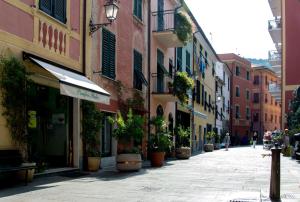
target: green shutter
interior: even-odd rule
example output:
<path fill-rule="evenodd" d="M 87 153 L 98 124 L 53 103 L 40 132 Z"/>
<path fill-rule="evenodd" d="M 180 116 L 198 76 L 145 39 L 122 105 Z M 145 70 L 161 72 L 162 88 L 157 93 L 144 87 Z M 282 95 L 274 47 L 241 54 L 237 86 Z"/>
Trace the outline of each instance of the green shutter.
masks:
<path fill-rule="evenodd" d="M 137 17 L 142 20 L 142 0 L 137 0 Z"/>
<path fill-rule="evenodd" d="M 53 6 L 52 4 L 52 0 L 40 0 L 39 2 L 39 6 L 40 10 L 41 10 L 50 15 L 52 15 L 52 10 Z"/>
<path fill-rule="evenodd" d="M 54 4 L 53 17 L 64 23 L 66 22 L 66 0 L 52 0 Z"/>
<path fill-rule="evenodd" d="M 142 90 L 142 85 L 144 82 L 142 76 L 143 78 L 142 71 L 142 54 L 141 54 L 138 52 L 134 50 L 134 87 L 137 89 Z"/>
<path fill-rule="evenodd" d="M 201 85 L 199 80 L 197 80 L 196 85 L 196 101 L 199 105 L 200 103 L 200 91 Z"/>
<path fill-rule="evenodd" d="M 102 74 L 110 78 L 115 79 L 115 50 L 116 42 L 115 35 L 111 33 L 105 29 L 103 29 L 102 32 Z"/>

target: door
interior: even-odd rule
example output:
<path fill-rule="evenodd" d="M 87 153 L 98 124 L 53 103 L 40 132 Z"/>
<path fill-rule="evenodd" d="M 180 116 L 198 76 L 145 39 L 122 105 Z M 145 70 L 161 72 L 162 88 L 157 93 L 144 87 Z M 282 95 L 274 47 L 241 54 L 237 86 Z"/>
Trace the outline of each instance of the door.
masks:
<path fill-rule="evenodd" d="M 163 68 L 164 62 L 164 54 L 159 50 L 157 50 L 157 92 L 162 93 L 164 92 L 164 72 Z"/>
<path fill-rule="evenodd" d="M 157 13 L 158 17 L 157 20 L 158 30 L 156 31 L 163 31 L 164 29 L 164 0 L 158 0 L 158 15 Z"/>
<path fill-rule="evenodd" d="M 114 115 L 110 113 L 104 113 L 103 121 L 102 124 L 103 126 L 101 130 L 101 156 L 106 157 L 108 157 L 112 155 L 112 124 L 108 121 L 108 117 L 113 117 Z"/>

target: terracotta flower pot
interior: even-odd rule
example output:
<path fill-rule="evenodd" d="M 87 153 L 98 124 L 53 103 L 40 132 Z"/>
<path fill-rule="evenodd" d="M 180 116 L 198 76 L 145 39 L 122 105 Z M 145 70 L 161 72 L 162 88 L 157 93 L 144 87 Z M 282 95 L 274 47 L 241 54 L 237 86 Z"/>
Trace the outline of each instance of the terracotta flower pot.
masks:
<path fill-rule="evenodd" d="M 88 170 L 94 172 L 98 171 L 100 167 L 101 160 L 100 157 L 88 157 Z"/>
<path fill-rule="evenodd" d="M 161 167 L 163 165 L 165 154 L 165 152 L 152 152 L 151 155 L 151 166 L 154 167 Z"/>
<path fill-rule="evenodd" d="M 116 168 L 120 171 L 137 171 L 141 169 L 142 167 L 142 162 L 141 155 L 139 154 L 131 154 L 127 153 L 129 154 L 121 154 L 117 155 L 116 160 Z"/>

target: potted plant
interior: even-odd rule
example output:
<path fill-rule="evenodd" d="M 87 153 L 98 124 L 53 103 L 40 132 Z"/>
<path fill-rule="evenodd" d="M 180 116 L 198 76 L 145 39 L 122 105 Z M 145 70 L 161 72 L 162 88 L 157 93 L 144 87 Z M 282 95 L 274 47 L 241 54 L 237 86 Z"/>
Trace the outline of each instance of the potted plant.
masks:
<path fill-rule="evenodd" d="M 100 149 L 100 139 L 99 141 L 100 136 L 99 134 L 101 126 L 103 115 L 96 107 L 95 103 L 88 101 L 82 101 L 82 110 L 83 114 L 82 123 L 82 137 L 84 153 L 85 159 L 87 159 L 87 168 L 88 170 L 93 172 L 97 171 L 100 167 L 101 158 Z"/>
<path fill-rule="evenodd" d="M 219 148 L 220 150 L 220 140 L 221 138 L 219 134 L 215 134 L 214 139 L 214 149 L 218 150 Z"/>
<path fill-rule="evenodd" d="M 150 154 L 151 166 L 156 167 L 160 167 L 163 165 L 165 154 L 166 151 L 170 150 L 172 143 L 170 139 L 170 135 L 166 129 L 166 125 L 164 120 L 162 116 L 155 116 L 157 117 L 153 117 L 150 121 L 150 123 L 154 128 L 154 133 L 151 133 L 150 138 L 148 143 Z"/>
<path fill-rule="evenodd" d="M 178 137 L 176 152 L 176 157 L 179 159 L 189 159 L 191 155 L 190 138 L 191 133 L 190 128 L 184 129 L 180 124 L 179 127 L 176 128 L 177 137 Z"/>
<path fill-rule="evenodd" d="M 174 88 L 174 93 L 178 98 L 181 103 L 187 103 L 189 98 L 188 94 L 187 94 L 189 90 L 192 90 L 194 86 L 194 82 L 192 78 L 190 78 L 186 72 L 177 72 L 174 78 L 174 84 L 173 82 Z"/>
<path fill-rule="evenodd" d="M 211 131 L 207 133 L 206 136 L 206 142 L 208 143 L 204 144 L 204 151 L 208 152 L 212 152 L 214 149 L 214 147 L 213 142 L 212 142 L 215 136 L 215 132 L 213 131 Z"/>
<path fill-rule="evenodd" d="M 116 128 L 113 131 L 113 135 L 118 141 L 118 154 L 116 158 L 116 168 L 120 171 L 138 171 L 142 166 L 142 161 L 140 151 L 137 146 L 141 144 L 144 133 L 143 128 L 144 123 L 144 119 L 142 116 L 133 114 L 132 109 L 129 109 L 126 120 L 125 121 L 120 112 L 118 112 L 116 120 L 111 117 L 109 119 L 112 124 L 115 124 Z"/>
<path fill-rule="evenodd" d="M 23 166 L 36 166 L 36 163 L 31 161 L 29 153 L 30 145 L 30 139 L 28 133 L 27 127 L 29 123 L 29 120 L 27 116 L 26 100 L 26 96 L 29 85 L 32 81 L 28 78 L 29 74 L 26 69 L 23 63 L 14 57 L 6 58 L 2 56 L 0 58 L 0 74 L 1 104 L 3 108 L 2 114 L 5 118 L 8 129 L 11 136 L 12 140 L 17 147 L 22 156 Z M 28 181 L 32 181 L 34 175 L 35 169 L 29 169 L 28 172 Z M 18 171 L 18 176 L 24 180 L 26 171 Z"/>

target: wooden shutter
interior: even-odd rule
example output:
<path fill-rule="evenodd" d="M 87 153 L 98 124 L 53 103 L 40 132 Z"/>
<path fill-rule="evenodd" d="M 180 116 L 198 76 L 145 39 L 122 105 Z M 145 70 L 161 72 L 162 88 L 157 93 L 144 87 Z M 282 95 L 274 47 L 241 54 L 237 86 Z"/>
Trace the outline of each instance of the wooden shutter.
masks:
<path fill-rule="evenodd" d="M 142 8 L 143 8 L 142 4 L 142 0 L 137 0 L 137 16 L 140 17 L 138 18 L 142 20 Z"/>
<path fill-rule="evenodd" d="M 52 15 L 52 10 L 53 6 L 52 4 L 52 0 L 40 0 L 39 3 L 40 10 L 41 10 L 50 15 Z"/>
<path fill-rule="evenodd" d="M 140 74 L 138 74 L 142 72 L 142 55 L 138 52 L 134 50 L 134 87 L 137 89 L 142 90 L 142 84 L 143 82 Z"/>
<path fill-rule="evenodd" d="M 102 31 L 102 74 L 110 78 L 115 79 L 115 48 L 116 42 L 115 35 L 109 32 L 108 30 L 104 29 Z"/>
<path fill-rule="evenodd" d="M 60 21 L 64 23 L 66 22 L 66 0 L 53 0 L 54 6 L 53 16 Z"/>
<path fill-rule="evenodd" d="M 199 80 L 197 80 L 196 85 L 196 101 L 199 105 L 200 103 L 200 91 L 201 85 Z"/>

